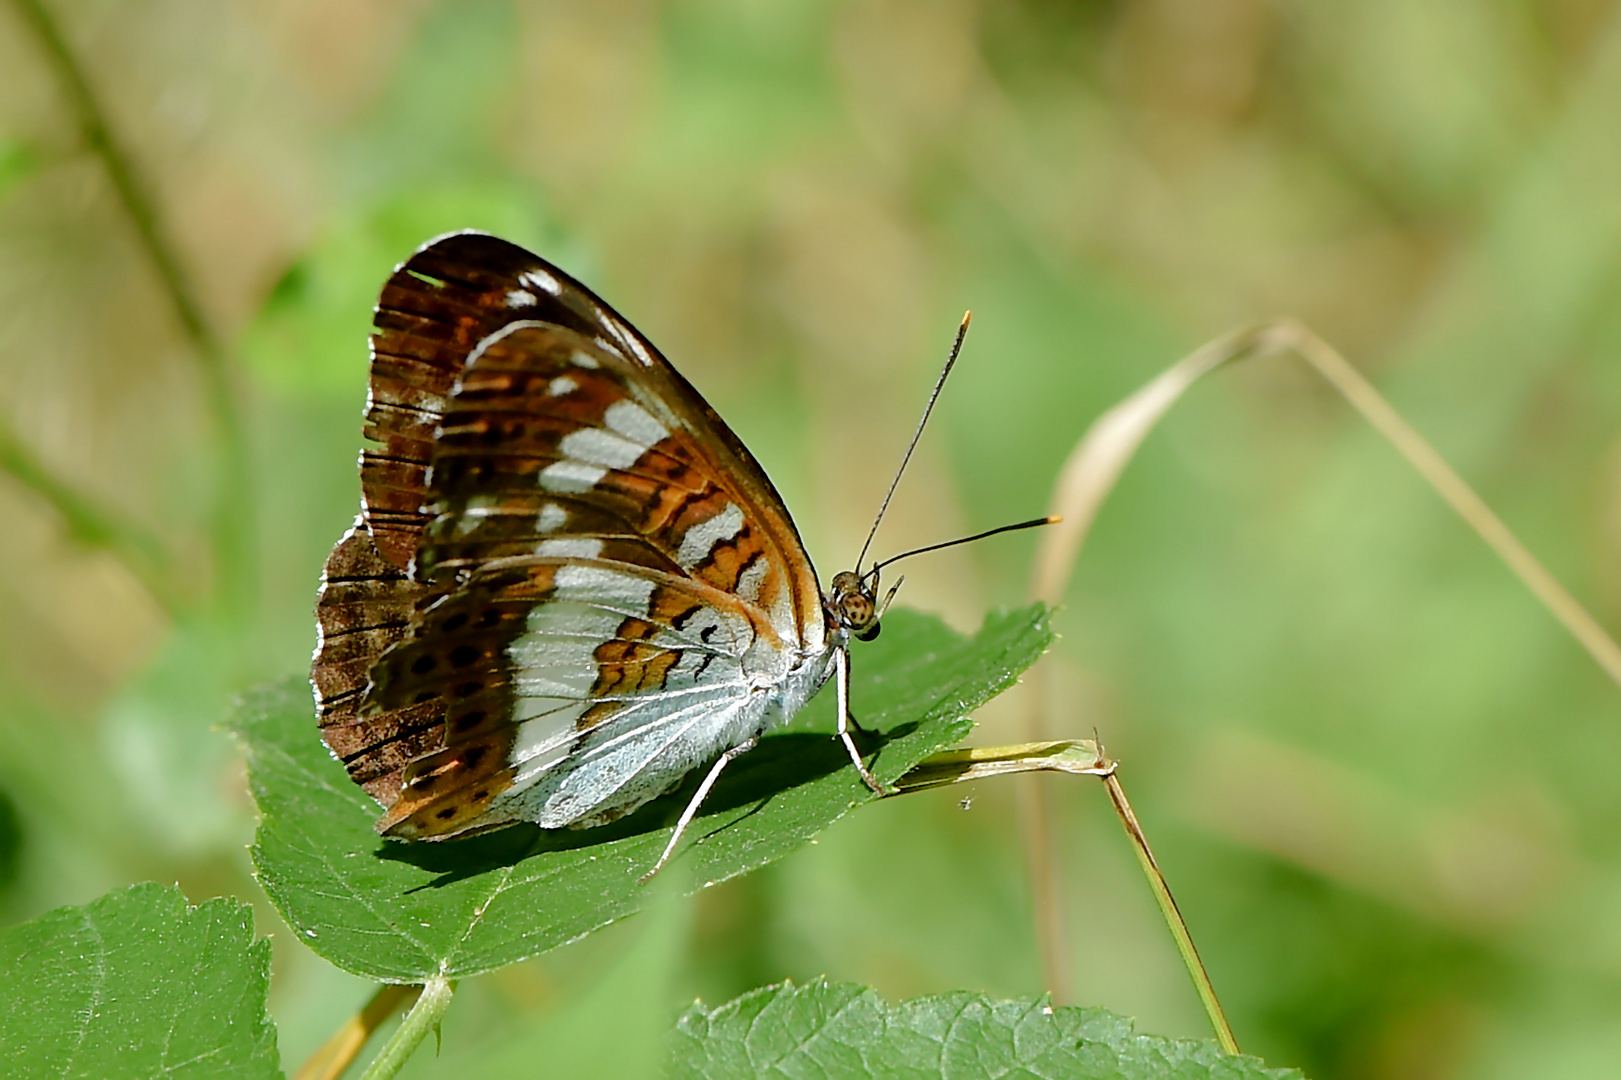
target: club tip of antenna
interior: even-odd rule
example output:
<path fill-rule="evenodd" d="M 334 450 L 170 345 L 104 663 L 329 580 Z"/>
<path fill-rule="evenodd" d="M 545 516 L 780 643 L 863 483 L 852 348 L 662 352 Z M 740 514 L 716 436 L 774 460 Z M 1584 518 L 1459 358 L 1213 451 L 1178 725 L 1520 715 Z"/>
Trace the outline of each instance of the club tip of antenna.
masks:
<path fill-rule="evenodd" d="M 1048 515 L 1045 519 L 1045 524 L 1055 524 L 1062 523 L 1063 519 L 1062 515 Z"/>
<path fill-rule="evenodd" d="M 967 310 L 962 318 L 960 325 L 961 328 L 966 328 L 971 321 L 972 314 L 971 310 Z"/>

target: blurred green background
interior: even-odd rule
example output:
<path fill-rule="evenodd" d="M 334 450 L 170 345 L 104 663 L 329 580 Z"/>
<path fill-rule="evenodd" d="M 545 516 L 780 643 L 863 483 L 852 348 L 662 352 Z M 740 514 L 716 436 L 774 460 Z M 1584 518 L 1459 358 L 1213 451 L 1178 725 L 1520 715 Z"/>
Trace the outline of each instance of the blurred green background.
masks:
<path fill-rule="evenodd" d="M 537 249 L 591 284 L 657 342 L 754 449 L 785 495 L 825 575 L 853 557 L 964 308 L 976 313 L 966 352 L 877 546 L 879 554 L 1042 512 L 1057 467 L 1091 419 L 1196 344 L 1251 318 L 1298 315 L 1369 374 L 1603 622 L 1621 626 L 1621 9 L 1603 0 L 1139 0 L 673 0 L 669 2 L 48 0 L 226 348 L 238 418 L 222 435 L 202 364 L 17 0 L 0 4 L 0 800 L 0 914 L 8 923 L 145 878 L 251 900 L 276 945 L 272 1008 L 292 1068 L 371 992 L 294 942 L 250 878 L 252 815 L 239 755 L 218 725 L 237 691 L 307 669 L 319 565 L 354 513 L 370 307 L 388 269 L 437 232 L 479 226 Z M 1201 384 L 1148 441 L 1103 513 L 1077 572 L 1045 681 L 1059 735 L 1104 735 L 1247 1049 L 1320 1078 L 1599 1077 L 1621 1062 L 1621 701 L 1617 690 L 1398 458 L 1297 364 L 1271 358 Z M 1055 808 L 1073 1000 L 1135 1015 L 1144 1031 L 1202 1037 L 1208 1028 L 1100 789 L 1075 779 L 1043 777 L 911 797 L 856 813 L 791 860 L 464 987 L 445 1026 L 442 1058 L 419 1054 L 412 1076 L 640 1075 L 679 1008 L 786 977 L 864 980 L 892 997 L 965 988 L 1017 996 L 1044 988 L 1014 808 L 1017 784 L 1044 784 Z M 1020 535 L 916 561 L 902 600 L 970 629 L 989 606 L 1022 602 L 1034 538 Z M 982 713 L 981 744 L 1021 738 L 1020 703 L 1004 699 Z M 75 499 L 111 525 L 99 542 L 62 513 Z"/>

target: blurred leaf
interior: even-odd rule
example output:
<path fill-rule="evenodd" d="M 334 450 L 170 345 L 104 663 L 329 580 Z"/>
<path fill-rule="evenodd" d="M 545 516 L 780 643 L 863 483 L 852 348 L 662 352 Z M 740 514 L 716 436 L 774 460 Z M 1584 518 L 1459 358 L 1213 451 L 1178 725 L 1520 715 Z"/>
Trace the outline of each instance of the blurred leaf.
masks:
<path fill-rule="evenodd" d="M 2 197 L 13 187 L 38 171 L 42 163 L 39 153 L 32 147 L 24 143 L 0 138 L 0 197 Z"/>
<path fill-rule="evenodd" d="M 7 791 L 0 789 L 0 901 L 16 879 L 20 862 L 23 843 L 22 825 L 15 802 Z"/>
<path fill-rule="evenodd" d="M 289 393 L 316 393 L 361 403 L 365 398 L 367 339 L 379 290 L 394 268 L 431 237 L 469 228 L 490 231 L 550 255 L 565 258 L 572 254 L 559 240 L 539 194 L 522 183 L 478 180 L 426 186 L 380 204 L 366 214 L 342 218 L 309 253 L 288 268 L 271 292 L 242 344 L 242 357 L 270 384 Z"/>
<path fill-rule="evenodd" d="M 536 1075 L 535 1062 L 546 1061 L 545 1076 L 575 1080 L 610 1080 L 661 1076 L 672 1017 L 691 993 L 678 986 L 679 973 L 690 955 L 694 898 L 676 896 L 675 882 L 651 881 L 654 892 L 634 924 L 623 928 L 614 958 L 584 979 L 570 980 L 567 987 L 554 986 L 546 1007 L 528 1011 L 481 1030 L 463 1008 L 470 1001 L 466 989 L 459 990 L 455 1011 L 447 1016 L 443 1051 L 436 1060 L 421 1052 L 401 1077 L 452 1078 L 459 1080 L 509 1080 Z M 498 977 L 478 981 L 490 988 Z"/>
<path fill-rule="evenodd" d="M 1225 1056 L 1214 1042 L 1133 1035 L 1131 1021 L 1098 1008 L 1053 1007 L 1044 996 L 1000 1001 L 970 991 L 922 997 L 891 1006 L 869 987 L 818 981 L 800 988 L 788 983 L 753 991 L 711 1011 L 698 1002 L 677 1022 L 670 1077 L 713 1080 L 771 1075 L 814 1077 L 860 1076 L 894 1078 L 1017 1076 L 1039 1078 L 1134 1080 L 1175 1077 L 1179 1080 L 1301 1077 L 1296 1070 L 1268 1069 L 1257 1058 Z"/>
<path fill-rule="evenodd" d="M 380 840 L 371 827 L 379 809 L 344 773 L 317 738 L 306 687 L 288 683 L 266 692 L 244 709 L 238 721 L 262 818 L 253 853 L 261 882 L 284 917 L 316 952 L 349 971 L 384 981 L 413 982 L 438 973 L 464 978 L 533 956 L 642 908 L 649 895 L 636 879 L 653 865 L 698 778 L 691 776 L 682 790 L 613 825 L 583 830 L 545 830 L 521 825 L 456 842 L 411 844 Z M 883 734 L 874 772 L 889 781 L 972 729 L 967 713 L 1013 682 L 1051 640 L 1044 609 L 1031 608 L 992 616 L 977 636 L 964 639 L 933 618 L 904 611 L 890 615 L 883 638 L 860 652 L 852 697 L 864 724 Z M 870 795 L 833 738 L 832 692 L 805 709 L 808 719 L 766 739 L 724 774 L 667 873 L 687 875 L 693 883 L 717 883 L 785 856 Z"/>
<path fill-rule="evenodd" d="M 122 783 L 133 811 L 130 822 L 142 827 L 146 839 L 161 850 L 194 857 L 210 851 L 236 848 L 246 837 L 247 815 L 243 800 L 222 805 L 221 793 L 240 787 L 239 764 L 229 737 L 220 730 L 234 696 L 230 688 L 240 669 L 236 658 L 244 648 L 241 637 L 227 624 L 194 619 L 178 624 L 146 669 L 108 704 L 100 719 L 100 738 L 108 768 Z"/>
<path fill-rule="evenodd" d="M 188 1079 L 281 1077 L 274 1031 L 266 1009 L 271 948 L 268 939 L 254 940 L 250 907 L 222 897 L 191 908 L 177 888 L 147 883 L 109 894 L 85 906 L 62 908 L 0 933 L 0 1057 L 8 1077 L 167 1077 Z"/>

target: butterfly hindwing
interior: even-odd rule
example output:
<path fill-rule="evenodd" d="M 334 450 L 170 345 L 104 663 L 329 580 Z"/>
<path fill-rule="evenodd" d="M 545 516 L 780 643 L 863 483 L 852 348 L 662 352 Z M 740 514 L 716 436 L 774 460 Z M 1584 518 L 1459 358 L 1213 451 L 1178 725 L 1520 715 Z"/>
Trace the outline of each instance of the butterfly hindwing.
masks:
<path fill-rule="evenodd" d="M 390 833 L 423 838 L 524 819 L 552 826 L 568 824 L 587 810 L 621 811 L 659 793 L 695 764 L 676 755 L 656 766 L 660 777 L 637 777 L 650 763 L 625 758 L 666 732 L 701 723 L 729 737 L 728 723 L 754 720 L 766 701 L 750 706 L 750 674 L 784 676 L 760 670 L 762 663 L 781 662 L 783 649 L 759 639 L 760 622 L 724 594 L 689 579 L 609 562 L 538 556 L 501 560 L 422 613 L 415 633 L 388 651 L 373 671 L 372 701 L 383 711 L 443 702 L 446 716 L 444 748 L 407 768 L 402 796 L 382 825 Z M 592 804 L 572 796 L 547 807 L 540 798 L 611 750 L 618 762 L 568 786 L 595 791 Z M 529 793 L 542 779 L 555 782 Z M 708 748 L 687 754 L 701 760 Z"/>
<path fill-rule="evenodd" d="M 443 729 L 443 706 L 434 701 L 361 716 L 360 710 L 374 665 L 387 649 L 407 638 L 414 614 L 426 591 L 383 557 L 359 520 L 336 545 L 325 565 L 316 610 L 319 639 L 311 667 L 321 735 L 355 781 L 387 807 L 397 799 L 406 764 L 439 745 Z"/>

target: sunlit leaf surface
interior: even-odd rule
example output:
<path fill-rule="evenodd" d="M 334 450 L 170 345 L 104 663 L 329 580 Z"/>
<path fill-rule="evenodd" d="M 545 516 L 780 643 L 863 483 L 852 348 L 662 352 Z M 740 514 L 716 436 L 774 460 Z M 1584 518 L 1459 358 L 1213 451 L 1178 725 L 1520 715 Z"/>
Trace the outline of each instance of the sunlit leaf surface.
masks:
<path fill-rule="evenodd" d="M 280 1076 L 275 1034 L 266 1010 L 271 949 L 268 939 L 254 940 L 251 908 L 235 900 L 219 898 L 191 908 L 178 889 L 147 883 L 109 894 L 85 906 L 61 908 L 0 933 L 0 1073 L 8 1077 L 97 1078 L 101 1080 L 160 1076 L 177 1080 L 255 1080 Z"/>
<path fill-rule="evenodd" d="M 680 1020 L 672 1040 L 673 1062 L 668 1074 L 675 1080 L 738 1080 L 768 1075 L 825 1078 L 859 1076 L 901 1080 L 1018 1077 L 1034 1080 L 1264 1080 L 1301 1080 L 1297 1070 L 1269 1069 L 1255 1057 L 1226 1057 L 1214 1042 L 1133 1035 L 1131 1021 L 1098 1008 L 1053 1007 L 1044 996 L 1001 1001 L 966 991 L 915 998 L 892 1006 L 869 987 L 818 981 L 799 988 L 789 983 L 755 990 L 711 1011 L 698 1002 Z"/>

